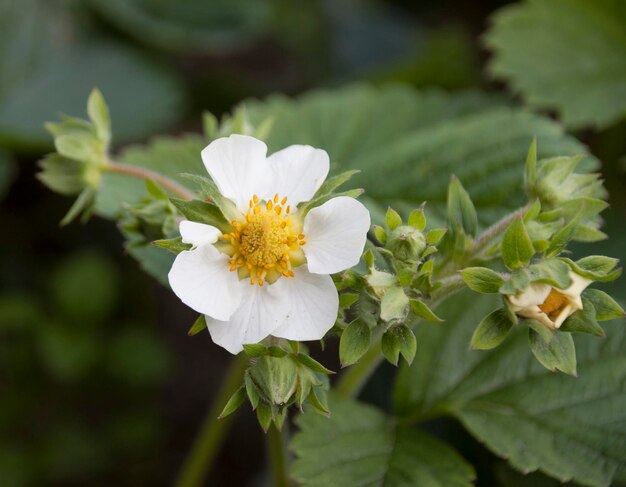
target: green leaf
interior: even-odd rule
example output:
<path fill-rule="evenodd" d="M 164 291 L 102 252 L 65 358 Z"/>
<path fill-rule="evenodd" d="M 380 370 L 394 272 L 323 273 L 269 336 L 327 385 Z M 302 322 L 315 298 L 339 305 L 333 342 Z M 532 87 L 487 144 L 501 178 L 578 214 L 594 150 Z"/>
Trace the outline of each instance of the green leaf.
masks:
<path fill-rule="evenodd" d="M 344 184 L 352 178 L 352 177 L 360 172 L 359 170 L 348 170 L 350 171 L 345 171 L 326 180 L 321 186 L 318 190 L 315 195 L 317 197 L 324 196 L 332 193 L 338 188 Z"/>
<path fill-rule="evenodd" d="M 472 435 L 518 470 L 529 472 L 538 469 L 562 481 L 572 480 L 580 484 L 608 486 L 616 476 L 623 476 L 626 453 L 626 437 L 616 433 L 626 426 L 626 408 L 621 407 L 623 400 L 623 385 L 626 380 L 626 319 L 610 327 L 605 340 L 583 335 L 576 337 L 578 378 L 552 373 L 539 364 L 529 350 L 526 330 L 519 326 L 513 328 L 507 340 L 495 349 L 483 352 L 470 351 L 467 346 L 473 331 L 469 323 L 477 322 L 498 304 L 499 298 L 465 291 L 445 302 L 447 325 L 440 327 L 418 327 L 415 331 L 420 350 L 411 367 L 401 367 L 396 382 L 394 394 L 395 409 L 402 420 L 420 421 L 441 414 L 449 414 L 458 419 Z"/>
<path fill-rule="evenodd" d="M 392 230 L 402 225 L 402 219 L 398 213 L 393 208 L 389 207 L 386 214 L 386 224 L 389 229 Z"/>
<path fill-rule="evenodd" d="M 410 305 L 411 309 L 414 314 L 419 317 L 433 322 L 442 322 L 443 320 L 436 315 L 426 304 L 421 301 L 417 299 L 410 299 Z"/>
<path fill-rule="evenodd" d="M 340 399 L 333 396 L 330 402 L 331 418 L 310 414 L 299 415 L 296 422 L 300 430 L 292 439 L 291 446 L 297 457 L 291 468 L 291 473 L 295 480 L 305 487 L 321 486 L 334 487 L 356 486 L 387 487 L 413 486 L 428 487 L 471 487 L 475 475 L 472 466 L 448 445 L 428 434 L 406 426 L 394 427 L 389 417 L 374 407 L 348 399 Z"/>
<path fill-rule="evenodd" d="M 533 320 L 527 320 L 522 322 L 529 325 L 529 337 L 530 347 L 533 353 L 539 362 L 550 371 L 554 371 L 559 370 L 571 375 L 576 376 L 576 353 L 574 343 L 570 333 L 563 331 L 553 331 L 548 329 L 540 323 Z"/>
<path fill-rule="evenodd" d="M 363 320 L 355 320 L 344 330 L 341 336 L 339 350 L 340 360 L 342 367 L 348 366 L 356 363 L 369 348 L 371 340 L 371 334 L 369 326 Z"/>
<path fill-rule="evenodd" d="M 507 337 L 514 323 L 510 319 L 505 309 L 500 308 L 487 315 L 480 323 L 473 333 L 470 343 L 471 348 L 477 350 L 486 350 L 494 348 L 500 345 Z"/>
<path fill-rule="evenodd" d="M 181 214 L 191 221 L 205 224 L 213 226 L 219 229 L 223 232 L 227 232 L 231 227 L 218 207 L 214 204 L 198 200 L 183 200 L 175 198 L 169 199 Z"/>
<path fill-rule="evenodd" d="M 469 195 L 457 177 L 453 175 L 448 190 L 448 220 L 449 224 L 454 231 L 461 230 L 467 235 L 474 236 L 476 232 L 478 221 L 475 207 Z"/>
<path fill-rule="evenodd" d="M 509 269 L 514 270 L 528 265 L 535 252 L 522 218 L 516 218 L 507 229 L 503 235 L 502 244 L 502 256 L 505 264 Z"/>
<path fill-rule="evenodd" d="M 237 410 L 243 403 L 246 400 L 247 396 L 246 390 L 244 386 L 242 386 L 231 396 L 224 408 L 218 417 L 219 420 L 231 414 Z"/>
<path fill-rule="evenodd" d="M 626 112 L 626 101 L 623 95 L 626 85 L 626 35 L 624 28 L 626 21 L 626 10 L 622 2 L 606 0 L 590 2 L 578 0 L 558 0 L 550 2 L 528 1 L 501 9 L 492 18 L 492 26 L 486 36 L 486 43 L 494 52 L 489 68 L 494 76 L 508 80 L 516 91 L 522 94 L 531 105 L 550 110 L 557 110 L 568 127 L 579 128 L 591 125 L 601 128 L 623 119 Z"/>
<path fill-rule="evenodd" d="M 480 267 L 469 267 L 460 271 L 460 274 L 463 280 L 468 287 L 473 290 L 480 293 L 498 293 L 500 288 L 504 283 L 504 279 L 496 272 L 488 268 Z"/>
<path fill-rule="evenodd" d="M 153 241 L 152 244 L 157 247 L 165 249 L 175 254 L 178 254 L 183 251 L 189 250 L 192 248 L 192 244 L 187 244 L 182 242 L 182 237 L 176 237 L 171 239 L 164 239 Z"/>
<path fill-rule="evenodd" d="M 403 319 L 406 315 L 409 303 L 409 299 L 406 295 L 403 288 L 398 286 L 393 286 L 386 290 L 381 300 L 380 309 L 380 318 L 384 321 L 388 322 L 390 321 Z"/>
<path fill-rule="evenodd" d="M 200 315 L 189 330 L 188 332 L 188 336 L 194 336 L 207 328 L 206 320 L 204 315 Z"/>
<path fill-rule="evenodd" d="M 586 289 L 583 293 L 583 298 L 587 298 L 592 304 L 596 313 L 596 319 L 600 321 L 611 320 L 621 318 L 623 318 L 626 314 L 622 307 L 610 296 L 603 291 L 596 289 Z"/>

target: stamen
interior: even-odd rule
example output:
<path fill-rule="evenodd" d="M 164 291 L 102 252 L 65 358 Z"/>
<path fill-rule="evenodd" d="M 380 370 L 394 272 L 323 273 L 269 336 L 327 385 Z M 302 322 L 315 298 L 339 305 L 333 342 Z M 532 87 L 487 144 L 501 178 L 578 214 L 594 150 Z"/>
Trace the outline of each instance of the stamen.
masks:
<path fill-rule="evenodd" d="M 254 204 L 258 204 L 259 200 L 258 196 L 256 194 L 254 195 L 253 196 L 253 200 Z"/>
<path fill-rule="evenodd" d="M 255 206 L 254 209 L 254 213 L 255 215 L 259 214 L 261 210 L 259 206 Z"/>
<path fill-rule="evenodd" d="M 287 197 L 284 197 L 281 201 L 281 205 L 285 205 L 287 201 Z"/>
<path fill-rule="evenodd" d="M 266 208 L 268 211 L 272 210 L 273 206 L 273 202 L 271 200 L 266 203 Z"/>
<path fill-rule="evenodd" d="M 276 193 L 273 199 L 274 204 L 275 203 L 278 203 L 279 197 L 278 193 Z"/>

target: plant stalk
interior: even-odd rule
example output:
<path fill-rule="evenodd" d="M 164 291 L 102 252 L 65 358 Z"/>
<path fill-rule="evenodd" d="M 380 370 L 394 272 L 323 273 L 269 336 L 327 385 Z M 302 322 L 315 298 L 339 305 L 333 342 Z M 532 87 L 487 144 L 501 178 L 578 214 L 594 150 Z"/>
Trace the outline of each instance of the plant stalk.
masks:
<path fill-rule="evenodd" d="M 107 171 L 126 175 L 140 179 L 148 180 L 148 179 L 153 181 L 172 193 L 185 200 L 191 200 L 197 197 L 196 195 L 185 187 L 173 180 L 161 174 L 151 170 L 137 166 L 111 161 L 107 161 L 103 169 Z"/>
<path fill-rule="evenodd" d="M 197 487 L 201 486 L 214 461 L 220 446 L 230 427 L 236 413 L 221 419 L 217 418 L 230 397 L 242 384 L 244 373 L 248 365 L 248 357 L 243 353 L 236 356 L 231 363 L 221 386 L 208 412 L 203 424 L 174 484 L 177 487 Z"/>
<path fill-rule="evenodd" d="M 288 473 L 288 463 L 287 459 L 288 455 L 285 439 L 287 428 L 285 424 L 280 432 L 273 423 L 269 429 L 267 435 L 267 440 L 270 468 L 273 487 L 289 487 L 290 483 Z"/>

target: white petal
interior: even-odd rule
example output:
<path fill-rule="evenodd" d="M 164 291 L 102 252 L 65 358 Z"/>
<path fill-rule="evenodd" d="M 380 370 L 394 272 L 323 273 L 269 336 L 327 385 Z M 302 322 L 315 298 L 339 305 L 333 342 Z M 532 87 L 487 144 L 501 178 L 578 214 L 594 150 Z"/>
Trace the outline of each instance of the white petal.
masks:
<path fill-rule="evenodd" d="M 567 297 L 569 301 L 573 304 L 573 309 L 572 313 L 583 308 L 581 297 L 581 294 L 584 289 L 590 285 L 593 281 L 585 278 L 577 274 L 572 271 L 570 271 L 569 275 L 572 281 L 570 285 L 567 289 L 561 291 L 561 293 Z"/>
<path fill-rule="evenodd" d="M 268 184 L 271 180 L 272 176 L 266 157 L 267 147 L 263 142 L 252 137 L 241 135 L 230 135 L 232 136 L 217 139 L 207 146 L 201 153 L 205 166 L 221 193 L 235 203 L 240 212 L 247 211 L 249 201 L 255 193 L 262 199 L 266 197 Z"/>
<path fill-rule="evenodd" d="M 283 324 L 271 333 L 274 336 L 298 341 L 319 340 L 323 338 L 328 330 L 332 328 L 336 320 L 339 303 L 337 290 L 330 275 L 311 274 L 302 266 L 294 269 L 294 278 L 281 278 L 280 281 L 285 281 L 290 305 L 290 310 Z"/>
<path fill-rule="evenodd" d="M 220 252 L 211 244 L 205 244 L 194 250 L 184 251 L 178 254 L 168 275 L 170 285 L 175 294 L 187 305 L 196 311 L 218 319 L 228 320 L 238 307 L 241 300 L 241 291 L 238 281 L 236 272 L 229 272 L 228 257 Z"/>
<path fill-rule="evenodd" d="M 295 208 L 298 203 L 310 200 L 327 177 L 329 170 L 329 157 L 326 151 L 306 145 L 292 145 L 271 155 L 267 160 L 272 169 L 273 179 L 270 188 L 271 195 L 278 193 L 282 199 L 285 195 L 288 199 L 288 204 Z"/>
<path fill-rule="evenodd" d="M 577 310 L 577 308 L 571 302 L 563 308 L 557 317 L 554 321 L 554 327 L 559 328 L 567 318 Z"/>
<path fill-rule="evenodd" d="M 541 323 L 551 329 L 553 329 L 556 327 L 554 322 L 549 318 L 547 314 L 542 311 L 539 306 L 531 306 L 515 311 L 519 316 L 526 318 L 533 319 Z"/>
<path fill-rule="evenodd" d="M 179 231 L 184 243 L 192 244 L 195 247 L 205 244 L 211 244 L 217 241 L 218 238 L 221 233 L 218 229 L 212 226 L 186 220 L 183 220 L 179 226 Z"/>
<path fill-rule="evenodd" d="M 310 272 L 320 274 L 330 274 L 339 272 L 358 263 L 363 251 L 370 224 L 370 216 L 368 210 L 354 198 L 346 197 L 338 197 L 330 200 L 318 207 L 312 209 L 305 217 L 303 232 L 306 240 L 303 250 L 306 256 Z"/>
<path fill-rule="evenodd" d="M 508 298 L 511 304 L 516 308 L 521 309 L 534 306 L 542 305 L 550 293 L 552 288 L 550 285 L 543 283 L 532 283 L 526 290 L 519 294 L 510 296 Z"/>
<path fill-rule="evenodd" d="M 243 349 L 242 345 L 257 343 L 269 335 L 284 321 L 289 309 L 288 296 L 281 287 L 276 285 L 284 279 L 280 279 L 274 284 L 261 287 L 257 285 L 250 285 L 247 280 L 240 281 L 239 285 L 241 289 L 242 297 L 240 306 L 228 320 L 219 321 L 206 316 L 207 327 L 213 341 L 235 355 Z"/>

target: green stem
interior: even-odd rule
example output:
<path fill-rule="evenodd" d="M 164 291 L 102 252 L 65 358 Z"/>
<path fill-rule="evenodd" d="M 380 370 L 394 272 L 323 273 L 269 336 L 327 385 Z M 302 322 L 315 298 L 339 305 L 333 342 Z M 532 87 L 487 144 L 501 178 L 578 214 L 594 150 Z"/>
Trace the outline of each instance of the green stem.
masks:
<path fill-rule="evenodd" d="M 222 384 L 211 406 L 202 426 L 174 484 L 177 487 L 196 487 L 200 486 L 210 469 L 221 444 L 230 426 L 235 414 L 230 415 L 222 419 L 217 418 L 230 397 L 242 384 L 244 373 L 248 365 L 248 357 L 242 353 L 235 357 L 230 365 Z"/>
<path fill-rule="evenodd" d="M 141 179 L 154 181 L 165 189 L 185 200 L 191 200 L 197 197 L 194 194 L 194 193 L 175 181 L 161 174 L 142 167 L 111 161 L 108 161 L 104 166 L 104 170 L 111 172 L 122 174 Z"/>
<path fill-rule="evenodd" d="M 279 431 L 273 423 L 269 429 L 267 435 L 267 439 L 269 458 L 270 468 L 272 479 L 272 485 L 276 487 L 290 487 L 289 478 L 287 468 L 287 450 L 285 442 L 286 430 L 286 424 L 283 428 L 283 431 Z"/>

